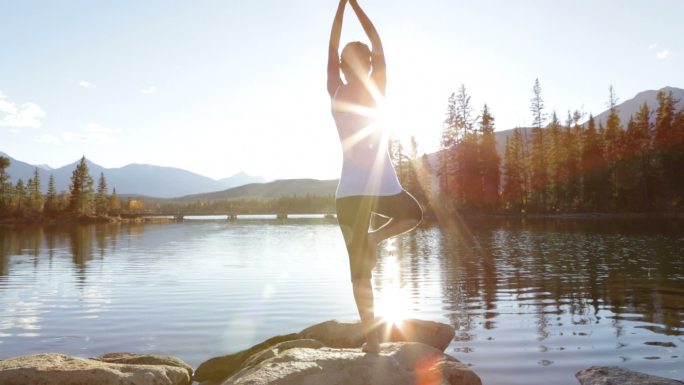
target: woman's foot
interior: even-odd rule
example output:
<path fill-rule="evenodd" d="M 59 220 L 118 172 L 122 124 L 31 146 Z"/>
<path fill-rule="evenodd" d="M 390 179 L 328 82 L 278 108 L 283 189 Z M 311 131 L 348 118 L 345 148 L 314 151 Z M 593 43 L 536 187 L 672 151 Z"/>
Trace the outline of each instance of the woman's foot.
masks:
<path fill-rule="evenodd" d="M 373 342 L 367 342 L 363 344 L 361 348 L 362 352 L 372 354 L 378 354 L 380 351 L 380 346 L 377 340 Z"/>

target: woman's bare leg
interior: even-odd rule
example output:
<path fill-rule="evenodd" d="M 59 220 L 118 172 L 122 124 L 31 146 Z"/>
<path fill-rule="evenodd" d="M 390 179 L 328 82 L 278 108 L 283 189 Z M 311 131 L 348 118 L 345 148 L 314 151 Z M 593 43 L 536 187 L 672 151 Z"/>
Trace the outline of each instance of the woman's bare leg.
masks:
<path fill-rule="evenodd" d="M 361 279 L 353 281 L 353 291 L 355 300 L 360 317 L 363 330 L 366 337 L 366 342 L 363 347 L 363 351 L 371 353 L 376 353 L 380 351 L 379 341 L 375 331 L 374 300 L 371 283 L 370 279 Z"/>
<path fill-rule="evenodd" d="M 368 242 L 371 247 L 374 247 L 384 240 L 409 231 L 416 227 L 420 223 L 420 219 L 409 218 L 397 220 L 392 217 L 389 221 L 379 228 L 368 233 Z"/>

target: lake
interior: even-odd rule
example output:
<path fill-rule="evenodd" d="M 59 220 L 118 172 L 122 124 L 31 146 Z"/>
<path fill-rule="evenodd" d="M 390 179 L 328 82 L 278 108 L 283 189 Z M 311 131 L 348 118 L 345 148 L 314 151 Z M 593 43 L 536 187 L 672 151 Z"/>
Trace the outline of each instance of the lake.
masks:
<path fill-rule="evenodd" d="M 291 333 L 327 319 L 357 319 L 343 239 L 334 219 L 303 217 L 282 220 L 254 216 L 229 222 L 218 217 L 190 218 L 181 223 L 0 227 L 0 359 L 23 354 L 54 352 L 86 357 L 112 352 L 157 353 L 177 356 L 195 367 L 209 358 L 244 349 L 275 335 Z M 411 317 L 444 322 L 456 327 L 456 336 L 445 352 L 474 367 L 486 385 L 545 384 L 578 384 L 573 373 L 593 365 L 616 365 L 684 381 L 684 222 L 680 220 L 469 220 L 447 219 L 438 224 L 428 224 L 383 246 L 373 278 L 378 312 L 388 317 Z"/>

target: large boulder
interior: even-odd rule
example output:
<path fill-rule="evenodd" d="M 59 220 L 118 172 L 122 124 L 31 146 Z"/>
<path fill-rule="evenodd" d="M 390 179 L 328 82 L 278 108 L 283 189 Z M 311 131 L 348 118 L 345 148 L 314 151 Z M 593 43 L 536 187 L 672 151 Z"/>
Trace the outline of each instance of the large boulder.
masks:
<path fill-rule="evenodd" d="M 191 381 L 191 376 L 186 367 L 162 364 L 131 364 L 109 363 L 99 360 L 78 358 L 52 353 L 16 357 L 0 361 L 0 384 L 7 385 L 108 385 L 188 385 Z"/>
<path fill-rule="evenodd" d="M 240 369 L 243 363 L 253 355 L 279 343 L 289 341 L 296 340 L 302 338 L 296 333 L 286 335 L 276 336 L 271 338 L 246 350 L 230 354 L 209 359 L 203 363 L 195 370 L 194 381 L 200 382 L 215 381 L 223 379 L 231 375 Z"/>
<path fill-rule="evenodd" d="M 219 384 L 225 385 L 396 385 L 432 384 L 437 385 L 481 385 L 481 380 L 468 366 L 432 347 L 417 342 L 383 343 L 379 354 L 365 354 L 358 349 L 321 347 L 320 342 L 312 340 L 298 340 L 276 345 L 270 349 L 268 353 L 262 353 L 247 362 L 241 370 Z"/>
<path fill-rule="evenodd" d="M 353 322 L 346 322 L 335 320 L 330 320 L 309 327 L 303 330 L 299 334 L 301 339 L 314 339 L 320 341 L 328 347 L 339 348 L 348 348 L 361 347 L 365 340 L 365 337 L 361 325 L 359 321 Z"/>
<path fill-rule="evenodd" d="M 680 385 L 684 383 L 680 381 L 646 374 L 615 366 L 594 366 L 576 373 L 576 377 L 582 385 L 663 385 Z"/>
<path fill-rule="evenodd" d="M 160 365 L 177 367 L 185 369 L 190 377 L 192 377 L 193 373 L 192 367 L 183 361 L 175 357 L 162 355 L 146 354 L 118 353 L 110 353 L 102 356 L 91 358 L 94 360 L 110 363 L 137 365 Z"/>
<path fill-rule="evenodd" d="M 440 350 L 444 351 L 454 338 L 455 332 L 451 326 L 442 323 L 413 319 L 407 319 L 397 323 L 383 322 L 378 325 L 379 336 L 382 342 L 420 342 Z M 330 320 L 312 326 L 302 330 L 299 334 L 302 338 L 315 339 L 320 341 L 329 347 L 344 348 L 360 347 L 365 340 L 364 334 L 360 322 L 345 322 L 334 320 Z"/>
<path fill-rule="evenodd" d="M 198 382 L 215 382 L 227 378 L 243 368 L 243 364 L 255 354 L 268 349 L 280 343 L 288 341 L 309 339 L 318 341 L 327 347 L 336 348 L 360 348 L 365 339 L 360 321 L 346 322 L 331 320 L 308 327 L 300 332 L 271 338 L 246 350 L 231 354 L 213 358 L 201 364 L 195 371 L 194 380 Z M 411 319 L 407 319 L 398 324 L 382 323 L 378 325 L 379 336 L 383 342 L 420 342 L 440 350 L 444 351 L 455 335 L 454 329 L 448 325 L 436 322 Z"/>

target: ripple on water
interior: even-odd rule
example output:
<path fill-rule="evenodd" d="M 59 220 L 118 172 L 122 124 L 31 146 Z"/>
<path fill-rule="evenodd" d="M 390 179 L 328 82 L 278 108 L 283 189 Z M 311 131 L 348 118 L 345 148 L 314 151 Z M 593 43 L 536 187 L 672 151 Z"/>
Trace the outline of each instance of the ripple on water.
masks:
<path fill-rule="evenodd" d="M 222 221 L 195 220 L 165 225 L 87 226 L 44 229 L 38 232 L 10 230 L 4 239 L 13 244 L 40 245 L 19 251 L 2 244 L 0 258 L 0 357 L 54 350 L 82 356 L 118 351 L 151 352 L 176 355 L 195 366 L 208 358 L 243 349 L 277 334 L 286 334 L 331 318 L 350 319 L 357 318 L 343 242 L 337 225 L 304 217 L 295 221 L 255 220 Z M 659 234 L 652 224 L 646 225 L 584 221 L 519 222 L 466 223 L 470 239 L 460 234 L 446 234 L 437 227 L 424 227 L 394 241 L 392 250 L 382 249 L 373 281 L 379 300 L 393 291 L 400 293 L 410 316 L 448 323 L 458 330 L 447 351 L 472 366 L 488 385 L 575 383 L 574 372 L 593 365 L 622 365 L 645 372 L 677 378 L 683 355 L 684 292 L 676 277 L 684 277 L 684 240 L 680 233 L 664 230 Z"/>

